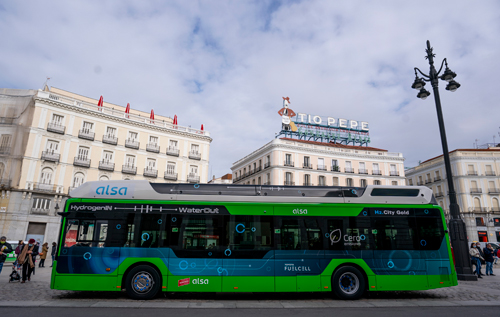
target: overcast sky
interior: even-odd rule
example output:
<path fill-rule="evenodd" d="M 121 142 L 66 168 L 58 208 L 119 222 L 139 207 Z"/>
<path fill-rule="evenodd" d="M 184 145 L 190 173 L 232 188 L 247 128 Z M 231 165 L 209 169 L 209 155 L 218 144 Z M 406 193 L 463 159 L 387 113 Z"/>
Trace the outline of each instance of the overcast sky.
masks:
<path fill-rule="evenodd" d="M 41 89 L 46 77 L 50 77 L 49 85 L 97 99 L 101 95 L 109 102 L 142 110 L 172 117 L 177 114 L 179 124 L 199 128 L 202 123 L 212 136 L 210 160 L 211 174 L 218 177 L 229 172 L 232 163 L 272 140 L 281 127 L 281 120 L 277 112 L 282 106 L 282 96 L 289 96 L 293 111 L 369 122 L 371 146 L 404 153 L 406 168 L 442 153 L 433 95 L 424 101 L 416 98 L 417 91 L 411 89 L 415 66 L 428 73 L 428 63 L 424 58 L 427 39 L 432 43 L 438 64 L 446 56 L 451 69 L 458 74 L 456 79 L 462 86 L 454 93 L 446 91 L 444 82 L 440 82 L 440 93 L 450 149 L 471 148 L 476 139 L 481 144 L 500 140 L 499 74 L 500 70 L 500 1 L 221 1 L 211 1 L 0 1 L 0 88 Z"/>

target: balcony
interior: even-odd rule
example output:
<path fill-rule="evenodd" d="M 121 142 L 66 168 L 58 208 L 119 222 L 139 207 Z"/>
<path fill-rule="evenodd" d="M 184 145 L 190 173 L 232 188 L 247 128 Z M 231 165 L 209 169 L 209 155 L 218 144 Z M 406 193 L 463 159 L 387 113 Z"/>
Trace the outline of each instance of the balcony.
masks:
<path fill-rule="evenodd" d="M 441 181 L 441 177 L 437 176 L 439 177 L 435 177 L 434 179 L 434 183 L 435 182 Z"/>
<path fill-rule="evenodd" d="M 498 188 L 489 188 L 488 190 L 488 194 L 500 194 L 500 189 Z"/>
<path fill-rule="evenodd" d="M 478 172 L 476 171 L 468 171 L 467 174 L 469 176 L 478 176 Z"/>
<path fill-rule="evenodd" d="M 11 150 L 11 147 L 7 146 L 0 146 L 0 155 L 9 155 Z"/>
<path fill-rule="evenodd" d="M 160 148 L 158 144 L 154 143 L 148 143 L 146 146 L 146 151 L 155 153 L 159 153 L 160 152 Z"/>
<path fill-rule="evenodd" d="M 474 212 L 487 212 L 488 208 L 482 207 L 471 207 L 470 206 L 469 211 Z"/>
<path fill-rule="evenodd" d="M 284 186 L 293 186 L 296 184 L 294 182 L 290 181 L 284 181 Z"/>
<path fill-rule="evenodd" d="M 305 182 L 304 181 L 303 186 L 315 186 L 310 182 Z"/>
<path fill-rule="evenodd" d="M 50 211 L 50 209 L 42 208 L 31 208 L 30 211 L 31 214 L 40 215 L 49 215 Z"/>
<path fill-rule="evenodd" d="M 98 168 L 99 170 L 114 171 L 115 164 L 114 163 L 109 161 L 103 160 L 104 161 L 100 161 L 99 164 Z"/>
<path fill-rule="evenodd" d="M 148 177 L 156 178 L 158 173 L 157 169 L 149 168 L 144 168 L 143 176 Z"/>
<path fill-rule="evenodd" d="M 164 179 L 168 180 L 177 181 L 178 175 L 179 174 L 169 171 L 165 171 L 164 174 Z"/>
<path fill-rule="evenodd" d="M 485 174 L 485 176 L 496 176 L 496 175 L 495 171 L 486 171 Z"/>
<path fill-rule="evenodd" d="M 378 176 L 382 175 L 382 174 L 380 170 L 373 170 L 372 173 L 372 175 L 380 175 Z"/>
<path fill-rule="evenodd" d="M 170 147 L 170 145 L 167 149 L 166 154 L 172 156 L 177 156 L 178 158 L 179 154 L 179 150 L 175 147 Z"/>
<path fill-rule="evenodd" d="M 346 167 L 345 169 L 345 173 L 354 173 L 354 169 L 352 168 Z"/>
<path fill-rule="evenodd" d="M 187 179 L 188 182 L 191 183 L 199 183 L 200 179 L 200 178 L 197 174 L 191 173 L 189 173 Z"/>
<path fill-rule="evenodd" d="M 322 165 L 318 165 L 317 168 L 317 170 L 326 171 L 327 171 L 327 167 L 323 165 L 321 166 Z"/>
<path fill-rule="evenodd" d="M 195 151 L 190 151 L 188 157 L 191 159 L 197 160 L 201 160 L 201 154 L 199 152 Z"/>
<path fill-rule="evenodd" d="M 116 145 L 118 144 L 118 138 L 113 135 L 103 135 L 102 142 L 107 144 Z"/>
<path fill-rule="evenodd" d="M 53 184 L 41 183 L 31 183 L 30 189 L 34 191 L 37 191 L 51 193 L 56 193 L 58 186 Z"/>
<path fill-rule="evenodd" d="M 133 165 L 131 165 L 125 164 L 127 165 L 122 165 L 122 173 L 126 174 L 130 174 L 135 175 L 137 174 L 137 167 Z"/>
<path fill-rule="evenodd" d="M 264 169 L 268 168 L 272 165 L 270 164 L 272 163 L 268 162 L 264 164 Z"/>
<path fill-rule="evenodd" d="M 78 157 L 74 157 L 74 161 L 73 165 L 75 166 L 79 166 L 89 168 L 90 166 L 91 160 L 89 159 L 85 156 L 76 156 Z"/>
<path fill-rule="evenodd" d="M 41 157 L 42 160 L 54 162 L 59 162 L 60 158 L 60 154 L 56 153 L 53 151 L 43 151 Z"/>
<path fill-rule="evenodd" d="M 255 168 L 254 173 L 257 173 L 261 171 L 262 170 L 262 166 L 259 166 Z"/>
<path fill-rule="evenodd" d="M 289 167 L 294 167 L 294 162 L 286 160 L 284 162 L 284 166 Z"/>
<path fill-rule="evenodd" d="M 364 169 L 359 169 L 358 172 L 358 174 L 368 174 L 368 170 Z"/>
<path fill-rule="evenodd" d="M 490 210 L 492 212 L 500 212 L 500 207 L 491 207 Z"/>
<path fill-rule="evenodd" d="M 390 171 L 390 176 L 399 176 L 399 172 L 397 171 Z"/>
<path fill-rule="evenodd" d="M 94 141 L 95 135 L 96 134 L 89 129 L 81 129 L 80 131 L 79 129 L 78 137 L 82 139 L 93 141 Z"/>
<path fill-rule="evenodd" d="M 133 139 L 126 139 L 125 143 L 125 147 L 135 149 L 139 149 L 139 144 L 140 144 L 137 140 Z"/>
<path fill-rule="evenodd" d="M 444 197 L 444 193 L 442 192 L 437 192 L 435 195 L 436 198 L 443 197 Z"/>
<path fill-rule="evenodd" d="M 424 184 L 423 181 L 418 181 L 417 184 L 418 186 L 422 186 Z"/>
<path fill-rule="evenodd" d="M 267 186 L 271 185 L 271 183 L 269 180 L 268 182 L 264 182 L 263 185 L 269 185 Z"/>
<path fill-rule="evenodd" d="M 431 179 L 426 179 L 425 184 L 429 184 L 433 182 L 432 181 Z"/>
<path fill-rule="evenodd" d="M 482 193 L 482 189 L 480 188 L 471 188 L 470 191 L 471 194 L 478 194 Z"/>
<path fill-rule="evenodd" d="M 50 122 L 49 122 L 47 127 L 47 131 L 56 133 L 60 134 L 64 134 L 65 132 L 65 126 L 62 125 L 58 123 Z"/>
<path fill-rule="evenodd" d="M 340 172 L 340 167 L 336 165 L 332 165 L 334 166 L 331 166 L 331 171 L 336 172 Z"/>
<path fill-rule="evenodd" d="M 313 165 L 311 163 L 305 162 L 303 164 L 303 168 L 306 169 L 313 169 Z"/>

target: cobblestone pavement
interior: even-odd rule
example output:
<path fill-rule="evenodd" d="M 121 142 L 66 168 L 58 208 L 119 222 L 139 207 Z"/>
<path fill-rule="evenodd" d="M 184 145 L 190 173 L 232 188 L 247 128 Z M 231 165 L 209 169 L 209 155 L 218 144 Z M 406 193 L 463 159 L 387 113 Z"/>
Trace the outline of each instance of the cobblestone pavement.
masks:
<path fill-rule="evenodd" d="M 24 284 L 16 283 L 8 283 L 8 276 L 11 272 L 11 266 L 6 263 L 0 276 L 0 301 L 27 301 L 90 302 L 131 302 L 124 292 L 86 292 L 51 290 L 50 285 L 51 267 L 37 268 L 30 281 Z M 365 301 L 371 303 L 378 302 L 382 303 L 391 300 L 398 300 L 406 302 L 418 301 L 435 302 L 458 302 L 489 301 L 491 305 L 497 302 L 500 306 L 500 265 L 496 265 L 498 276 L 485 276 L 477 281 L 460 281 L 458 287 L 453 287 L 423 291 L 391 292 L 367 292 L 364 298 L 356 303 Z M 259 302 L 307 301 L 311 304 L 331 301 L 335 298 L 329 293 L 282 293 L 276 294 L 270 293 L 237 294 L 231 293 L 165 293 L 153 301 L 165 301 L 165 297 L 172 301 L 183 302 L 224 302 L 228 301 Z"/>

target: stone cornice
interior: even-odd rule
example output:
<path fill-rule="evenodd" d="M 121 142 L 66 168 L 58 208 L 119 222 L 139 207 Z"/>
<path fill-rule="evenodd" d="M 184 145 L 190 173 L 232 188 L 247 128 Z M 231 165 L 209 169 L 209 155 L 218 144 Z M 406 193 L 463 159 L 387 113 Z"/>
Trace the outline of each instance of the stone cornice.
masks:
<path fill-rule="evenodd" d="M 163 133 L 167 133 L 175 135 L 183 136 L 188 138 L 202 140 L 211 143 L 213 139 L 211 137 L 200 135 L 183 132 L 181 131 L 168 129 L 150 125 L 114 116 L 94 111 L 88 109 L 80 108 L 76 106 L 66 104 L 49 99 L 36 96 L 34 98 L 35 102 L 39 102 L 47 105 L 56 107 L 74 112 L 76 112 L 100 118 L 104 120 L 117 122 L 121 123 L 125 125 L 131 125 L 151 130 L 157 131 Z"/>
<path fill-rule="evenodd" d="M 409 173 L 405 176 L 410 177 L 417 174 L 424 173 L 435 170 L 439 167 L 444 167 L 444 160 L 442 156 L 437 161 L 429 165 L 422 167 L 417 166 L 405 171 L 405 174 Z M 500 162 L 500 157 L 488 157 L 484 156 L 480 157 L 474 156 L 450 156 L 450 162 L 465 161 L 495 161 L 498 159 Z M 452 176 L 455 177 L 455 175 Z"/>

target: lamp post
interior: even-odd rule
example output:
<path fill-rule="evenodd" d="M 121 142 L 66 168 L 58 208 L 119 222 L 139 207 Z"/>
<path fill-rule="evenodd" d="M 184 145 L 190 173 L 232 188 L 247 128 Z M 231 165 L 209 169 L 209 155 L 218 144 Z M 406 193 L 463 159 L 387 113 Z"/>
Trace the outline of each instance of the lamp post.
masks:
<path fill-rule="evenodd" d="M 442 62 L 438 72 L 434 65 L 434 59 L 435 55 L 429 41 L 427 41 L 426 58 L 429 62 L 430 68 L 429 74 L 424 74 L 419 68 L 414 68 L 415 72 L 415 81 L 411 87 L 419 91 L 417 98 L 425 99 L 431 94 L 424 87 L 426 82 L 430 82 L 433 89 L 441 138 L 446 173 L 449 191 L 450 207 L 450 214 L 451 218 L 449 222 L 450 238 L 454 253 L 455 259 L 455 266 L 459 280 L 477 280 L 477 277 L 472 273 L 471 262 L 469 256 L 467 241 L 466 227 L 461 215 L 454 188 L 448 148 L 438 88 L 438 78 L 447 82 L 446 90 L 454 92 L 461 86 L 454 79 L 457 75 L 449 69 L 446 57 Z M 443 74 L 439 76 L 444 65 L 446 66 Z M 419 78 L 417 71 L 423 76 Z"/>

